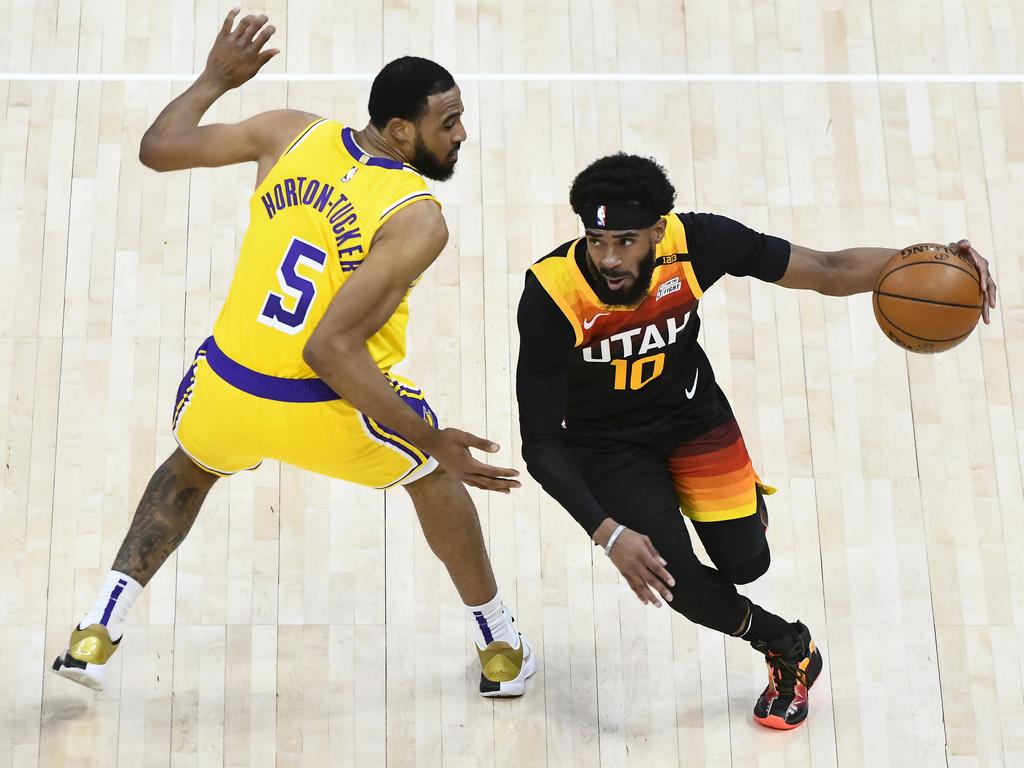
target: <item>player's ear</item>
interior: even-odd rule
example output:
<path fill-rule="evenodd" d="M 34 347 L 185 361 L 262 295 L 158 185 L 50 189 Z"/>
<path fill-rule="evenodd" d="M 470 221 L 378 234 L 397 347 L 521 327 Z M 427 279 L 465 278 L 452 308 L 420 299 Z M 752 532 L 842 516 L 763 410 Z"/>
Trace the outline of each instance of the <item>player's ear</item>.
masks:
<path fill-rule="evenodd" d="M 389 120 L 385 127 L 385 132 L 401 145 L 415 141 L 415 128 L 412 122 L 398 117 L 394 117 Z"/>
<path fill-rule="evenodd" d="M 659 244 L 664 238 L 666 231 L 666 220 L 662 218 L 651 227 L 652 233 L 652 240 L 655 245 Z"/>

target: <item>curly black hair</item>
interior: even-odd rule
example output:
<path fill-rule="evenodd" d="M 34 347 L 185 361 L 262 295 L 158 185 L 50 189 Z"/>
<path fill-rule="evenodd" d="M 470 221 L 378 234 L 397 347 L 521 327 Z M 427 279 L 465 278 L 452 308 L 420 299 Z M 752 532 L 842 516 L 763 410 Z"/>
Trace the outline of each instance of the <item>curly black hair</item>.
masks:
<path fill-rule="evenodd" d="M 575 177 L 570 190 L 570 206 L 580 216 L 585 207 L 597 203 L 622 202 L 635 202 L 663 216 L 671 212 L 675 198 L 675 191 L 664 168 L 653 159 L 619 152 L 595 160 Z"/>
<path fill-rule="evenodd" d="M 455 86 L 454 78 L 445 68 L 431 60 L 413 56 L 403 56 L 385 65 L 376 76 L 371 87 L 368 106 L 370 121 L 376 128 L 383 129 L 390 119 L 397 117 L 412 121 L 418 120 L 425 112 L 429 96 L 448 91 Z"/>

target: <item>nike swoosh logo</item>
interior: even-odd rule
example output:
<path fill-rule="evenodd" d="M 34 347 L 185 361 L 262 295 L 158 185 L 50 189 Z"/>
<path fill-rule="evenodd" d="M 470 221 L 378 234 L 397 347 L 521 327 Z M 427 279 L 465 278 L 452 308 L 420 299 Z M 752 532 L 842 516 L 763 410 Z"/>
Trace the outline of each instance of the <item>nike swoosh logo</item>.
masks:
<path fill-rule="evenodd" d="M 699 375 L 699 369 L 696 369 L 692 387 L 685 390 L 685 394 L 687 399 L 691 399 L 694 395 L 696 390 L 697 382 Z"/>
<path fill-rule="evenodd" d="M 602 313 L 597 314 L 591 318 L 587 319 L 584 319 L 583 324 L 584 328 L 588 330 L 592 327 L 598 318 L 602 316 L 608 315 L 610 313 Z"/>

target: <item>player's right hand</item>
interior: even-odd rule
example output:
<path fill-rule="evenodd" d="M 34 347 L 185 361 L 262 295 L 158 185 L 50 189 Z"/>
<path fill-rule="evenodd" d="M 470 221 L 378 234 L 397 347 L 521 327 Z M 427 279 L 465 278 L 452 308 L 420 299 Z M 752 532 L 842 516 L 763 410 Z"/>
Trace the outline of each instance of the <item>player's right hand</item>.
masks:
<path fill-rule="evenodd" d="M 238 87 L 250 79 L 272 58 L 279 53 L 279 49 L 262 50 L 275 31 L 273 26 L 267 25 L 268 17 L 264 15 L 246 15 L 234 27 L 234 21 L 240 10 L 234 7 L 227 15 L 208 56 L 205 74 L 212 78 L 226 90 Z"/>
<path fill-rule="evenodd" d="M 948 244 L 948 248 L 969 262 L 973 263 L 979 274 L 979 283 L 983 292 L 982 311 L 982 319 L 986 325 L 990 324 L 990 310 L 996 308 L 996 298 L 997 288 L 990 271 L 988 260 L 981 256 L 966 238 L 961 240 Z"/>
<path fill-rule="evenodd" d="M 468 448 L 476 448 L 492 453 L 497 451 L 499 447 L 493 442 L 464 431 L 452 428 L 437 430 L 428 451 L 448 473 L 468 485 L 483 489 L 509 493 L 511 489 L 520 487 L 520 482 L 514 479 L 519 473 L 513 469 L 493 466 L 479 461 L 472 456 Z"/>
<path fill-rule="evenodd" d="M 609 558 L 622 574 L 633 591 L 644 604 L 653 603 L 657 608 L 662 606 L 659 595 L 667 601 L 671 601 L 673 597 L 668 588 L 675 585 L 673 577 L 664 567 L 667 563 L 658 553 L 648 537 L 627 528 L 618 536 L 611 549 Z"/>

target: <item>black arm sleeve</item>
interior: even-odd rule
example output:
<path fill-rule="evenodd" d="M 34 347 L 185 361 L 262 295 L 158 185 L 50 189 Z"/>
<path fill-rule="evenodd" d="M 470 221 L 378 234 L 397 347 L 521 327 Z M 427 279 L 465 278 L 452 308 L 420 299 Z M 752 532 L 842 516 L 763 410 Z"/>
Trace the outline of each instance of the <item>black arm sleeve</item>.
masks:
<path fill-rule="evenodd" d="M 692 265 L 701 288 L 705 291 L 726 274 L 739 277 L 750 276 L 768 282 L 775 282 L 783 277 L 788 266 L 790 253 L 790 243 L 783 239 L 757 232 L 734 220 L 720 215 L 701 213 L 678 214 L 686 231 Z"/>
<path fill-rule="evenodd" d="M 574 344 L 574 334 L 569 322 L 532 274 L 528 273 L 518 312 L 520 347 L 516 378 L 516 385 L 522 441 L 522 451 L 529 473 L 538 481 L 545 491 L 563 506 L 591 536 L 607 516 L 593 496 L 573 460 L 564 439 L 563 421 L 565 416 L 568 393 L 568 356 Z"/>

